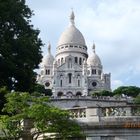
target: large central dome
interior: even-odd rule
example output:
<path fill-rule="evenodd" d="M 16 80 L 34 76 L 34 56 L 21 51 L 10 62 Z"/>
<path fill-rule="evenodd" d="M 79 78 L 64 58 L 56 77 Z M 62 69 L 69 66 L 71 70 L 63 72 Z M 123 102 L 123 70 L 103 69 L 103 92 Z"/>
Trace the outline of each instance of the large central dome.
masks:
<path fill-rule="evenodd" d="M 60 37 L 59 41 L 58 42 L 58 46 L 68 44 L 83 45 L 85 45 L 85 40 L 82 34 L 74 25 L 70 25 L 70 27 L 69 27 L 64 31 Z"/>
<path fill-rule="evenodd" d="M 58 42 L 57 46 L 56 57 L 55 59 L 58 61 L 63 60 L 64 58 L 64 61 L 66 57 L 70 55 L 74 57 L 80 56 L 79 57 L 79 58 L 81 62 L 87 58 L 88 56 L 87 51 L 87 47 L 85 41 L 85 40 L 82 34 L 76 27 L 74 22 L 75 16 L 74 17 L 74 13 L 73 10 L 70 16 L 70 27 L 69 25 L 66 29 L 61 35 Z"/>
<path fill-rule="evenodd" d="M 77 45 L 81 45 L 85 46 L 86 44 L 85 45 L 85 40 L 82 34 L 75 26 L 74 19 L 75 17 L 73 11 L 72 12 L 70 18 L 71 24 L 61 35 L 58 42 L 58 47 L 62 45 L 71 44 Z"/>

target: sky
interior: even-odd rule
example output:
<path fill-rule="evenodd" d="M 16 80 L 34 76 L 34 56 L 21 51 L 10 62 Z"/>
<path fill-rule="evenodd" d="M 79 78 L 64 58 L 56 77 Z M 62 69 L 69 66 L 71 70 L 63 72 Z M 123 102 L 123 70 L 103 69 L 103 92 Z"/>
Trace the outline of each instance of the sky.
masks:
<path fill-rule="evenodd" d="M 92 55 L 92 50 L 91 52 L 93 41 L 96 46 L 96 52 L 100 58 L 102 62 L 104 73 L 111 73 L 111 86 L 113 90 L 120 86 L 140 86 L 140 0 L 27 0 L 26 4 L 33 10 L 35 15 L 31 18 L 34 28 L 38 28 L 40 31 L 40 37 L 45 45 L 42 49 L 44 56 L 47 52 L 47 45 L 50 41 L 52 48 L 52 54 L 55 56 L 57 44 L 60 36 L 63 31 L 68 27 L 69 23 L 69 18 L 72 8 L 75 14 L 75 23 L 76 27 L 80 30 L 83 35 L 85 39 L 88 50 L 89 55 Z"/>

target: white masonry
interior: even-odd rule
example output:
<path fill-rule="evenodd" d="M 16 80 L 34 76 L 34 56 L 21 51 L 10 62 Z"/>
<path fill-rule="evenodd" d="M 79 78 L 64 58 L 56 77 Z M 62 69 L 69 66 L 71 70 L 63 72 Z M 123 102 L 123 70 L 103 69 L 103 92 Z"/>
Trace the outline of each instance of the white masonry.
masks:
<path fill-rule="evenodd" d="M 87 48 L 84 37 L 83 36 L 81 32 L 76 28 L 74 20 L 75 18 L 73 10 L 70 16 L 70 25 L 61 35 L 57 46 L 55 58 L 52 56 L 51 51 L 51 46 L 49 42 L 48 49 L 48 54 L 44 57 L 40 66 L 41 71 L 39 75 L 38 76 L 38 83 L 44 85 L 46 89 L 52 89 L 53 95 L 54 96 L 87 96 L 91 94 L 95 91 L 107 90 L 110 91 L 111 89 L 110 84 L 110 80 L 111 74 L 104 74 L 103 71 L 103 67 L 100 59 L 95 50 L 95 45 L 94 43 L 92 48 L 93 50 L 92 56 L 88 57 Z"/>

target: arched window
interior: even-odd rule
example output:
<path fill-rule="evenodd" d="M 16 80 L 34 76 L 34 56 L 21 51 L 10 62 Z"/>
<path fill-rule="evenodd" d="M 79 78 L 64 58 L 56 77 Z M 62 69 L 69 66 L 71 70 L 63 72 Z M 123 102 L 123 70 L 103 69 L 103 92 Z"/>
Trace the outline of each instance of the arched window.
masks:
<path fill-rule="evenodd" d="M 63 94 L 63 92 L 58 92 L 57 96 L 62 96 Z"/>
<path fill-rule="evenodd" d="M 69 83 L 71 83 L 72 79 L 71 81 L 72 75 L 70 72 L 68 75 L 69 79 Z"/>
<path fill-rule="evenodd" d="M 48 68 L 46 71 L 46 75 L 50 75 L 50 70 Z"/>
<path fill-rule="evenodd" d="M 78 59 L 79 58 L 75 57 L 75 63 L 78 63 Z"/>
<path fill-rule="evenodd" d="M 96 74 L 96 69 L 92 69 L 92 74 Z"/>
<path fill-rule="evenodd" d="M 80 74 L 78 74 L 77 77 L 78 87 L 80 87 Z"/>
<path fill-rule="evenodd" d="M 48 75 L 48 70 L 46 70 L 46 75 Z"/>
<path fill-rule="evenodd" d="M 79 65 L 82 65 L 82 58 L 80 56 L 79 61 Z"/>
<path fill-rule="evenodd" d="M 82 94 L 79 90 L 76 94 L 76 96 L 81 96 Z"/>
<path fill-rule="evenodd" d="M 48 70 L 48 75 L 50 75 L 50 70 Z"/>
<path fill-rule="evenodd" d="M 61 64 L 63 64 L 63 58 L 61 58 Z"/>
<path fill-rule="evenodd" d="M 69 58 L 68 63 L 68 68 L 72 68 L 72 60 L 73 59 Z"/>
<path fill-rule="evenodd" d="M 62 88 L 62 80 L 60 80 L 60 85 Z"/>
<path fill-rule="evenodd" d="M 80 87 L 80 80 L 78 78 L 78 87 Z"/>

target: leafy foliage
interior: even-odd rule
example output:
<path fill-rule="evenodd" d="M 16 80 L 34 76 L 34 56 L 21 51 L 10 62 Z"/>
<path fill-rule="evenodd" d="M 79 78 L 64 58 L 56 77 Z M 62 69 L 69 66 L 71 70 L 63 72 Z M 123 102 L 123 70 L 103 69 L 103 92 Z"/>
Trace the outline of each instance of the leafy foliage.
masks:
<path fill-rule="evenodd" d="M 91 95 L 93 96 L 113 96 L 113 93 L 111 91 L 101 90 L 103 91 L 95 92 Z"/>
<path fill-rule="evenodd" d="M 1 88 L 0 89 L 0 114 L 4 114 L 2 111 L 3 108 L 5 103 L 6 103 L 6 99 L 5 96 L 8 92 L 6 88 L 7 87 L 3 87 Z"/>
<path fill-rule="evenodd" d="M 9 139 L 13 138 L 15 139 L 24 138 L 22 139 L 27 139 L 27 137 L 31 137 L 31 138 L 35 137 L 37 138 L 40 134 L 44 133 L 48 133 L 52 135 L 53 136 L 58 137 L 62 139 L 66 139 L 69 137 L 82 136 L 80 127 L 75 121 L 70 119 L 70 114 L 65 110 L 61 110 L 51 105 L 47 97 L 38 97 L 32 96 L 28 93 L 13 92 L 6 95 L 7 102 L 3 110 L 4 111 L 8 113 L 8 115 L 1 115 L 0 122 L 0 131 L 3 131 L 3 134 Z M 34 128 L 34 132 L 33 130 L 30 134 L 32 128 Z"/>
<path fill-rule="evenodd" d="M 122 86 L 118 88 L 113 91 L 114 95 L 122 95 L 123 94 L 128 96 L 135 97 L 139 94 L 140 94 L 140 88 L 135 86 Z"/>
<path fill-rule="evenodd" d="M 140 95 L 139 95 L 134 99 L 134 103 L 139 104 L 140 104 Z"/>
<path fill-rule="evenodd" d="M 36 84 L 34 90 L 35 93 L 36 91 L 36 95 L 38 93 L 44 94 L 46 96 L 51 96 L 52 94 L 52 90 L 50 89 L 45 89 L 44 85 Z M 33 92 L 33 94 L 34 94 L 34 93 Z"/>
<path fill-rule="evenodd" d="M 52 94 L 52 89 L 46 89 L 45 91 L 45 95 L 48 96 L 52 96 L 53 92 Z"/>
<path fill-rule="evenodd" d="M 33 14 L 29 7 L 25 4 L 25 0 L 0 0 L 0 69 L 1 67 L 0 74 L 0 87 L 5 86 L 7 86 L 9 90 L 22 91 L 31 91 L 35 82 L 35 74 L 34 69 L 38 68 L 38 64 L 40 63 L 42 57 L 41 52 L 42 41 L 38 38 L 39 32 L 39 30 L 37 30 L 33 29 L 33 25 L 30 24 L 30 19 Z"/>

